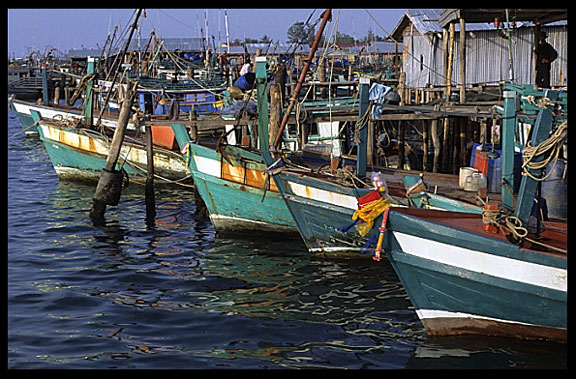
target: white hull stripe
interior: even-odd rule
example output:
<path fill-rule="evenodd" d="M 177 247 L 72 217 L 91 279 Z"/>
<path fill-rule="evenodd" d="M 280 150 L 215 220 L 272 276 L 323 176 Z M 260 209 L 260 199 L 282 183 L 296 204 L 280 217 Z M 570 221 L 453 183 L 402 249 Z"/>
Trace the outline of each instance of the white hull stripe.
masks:
<path fill-rule="evenodd" d="M 495 255 L 487 253 L 442 243 L 399 232 L 393 232 L 404 253 L 452 266 L 491 276 L 561 291 L 567 291 L 567 270 L 537 264 Z"/>
<path fill-rule="evenodd" d="M 259 224 L 266 225 L 269 223 L 256 220 L 248 219 L 239 217 L 227 216 L 228 215 L 213 214 L 211 212 L 210 216 L 211 220 L 215 221 L 217 224 L 221 219 L 221 221 L 236 222 L 241 222 L 253 224 Z"/>
<path fill-rule="evenodd" d="M 47 119 L 47 120 L 56 118 L 60 119 L 60 117 L 63 119 L 78 119 L 83 118 L 83 115 L 76 114 L 76 113 L 63 110 L 38 107 L 31 105 L 19 103 L 13 103 L 14 110 L 19 113 L 26 114 L 31 116 L 31 110 L 37 110 L 41 114 L 42 118 Z M 104 126 L 116 127 L 117 121 L 108 120 L 103 118 L 101 121 Z M 128 126 L 128 129 L 134 129 L 133 123 L 131 121 Z"/>
<path fill-rule="evenodd" d="M 351 252 L 356 251 L 360 252 L 361 251 L 361 247 L 348 247 L 342 246 L 344 247 L 332 246 L 325 246 L 327 247 L 309 248 L 309 251 L 313 253 L 326 252 Z"/>
<path fill-rule="evenodd" d="M 105 156 L 107 156 L 109 151 L 109 146 L 101 139 L 58 128 L 53 128 L 45 124 L 40 123 L 40 127 L 46 139 L 64 144 L 64 145 Z M 122 163 L 126 160 L 146 166 L 147 162 L 146 150 L 141 148 L 137 148 L 124 144 L 121 148 L 120 154 L 118 162 Z M 157 167 L 171 170 L 182 171 L 188 170 L 181 159 L 173 158 L 167 158 L 163 155 L 159 154 L 155 154 L 154 158 L 154 162 Z"/>
<path fill-rule="evenodd" d="M 312 200 L 331 204 L 350 209 L 355 210 L 357 209 L 358 203 L 356 197 L 337 193 L 325 190 L 315 188 L 300 184 L 299 183 L 289 182 L 290 188 L 295 195 Z"/>
<path fill-rule="evenodd" d="M 482 316 L 459 312 L 454 312 L 438 310 L 424 309 L 420 309 L 415 311 L 420 319 L 420 320 L 433 319 L 437 318 L 464 319 L 468 319 L 485 320 L 503 323 L 525 325 L 534 325 L 532 324 L 524 323 L 516 321 L 509 320 L 505 320 L 501 319 Z"/>
<path fill-rule="evenodd" d="M 200 156 L 194 154 L 193 158 L 198 171 L 206 174 L 212 176 L 219 178 L 221 177 L 221 165 L 220 161 Z"/>

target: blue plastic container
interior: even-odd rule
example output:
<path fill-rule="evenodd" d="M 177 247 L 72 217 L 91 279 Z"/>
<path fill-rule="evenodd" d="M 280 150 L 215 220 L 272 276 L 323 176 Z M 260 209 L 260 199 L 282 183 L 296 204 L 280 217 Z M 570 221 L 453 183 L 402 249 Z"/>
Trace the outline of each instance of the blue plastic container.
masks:
<path fill-rule="evenodd" d="M 502 152 L 500 145 L 496 145 L 495 152 L 499 154 L 497 158 L 490 158 L 488 161 L 488 168 L 486 173 L 488 184 L 487 192 L 496 193 L 501 192 L 502 158 L 501 159 Z M 517 193 L 519 189 L 521 178 L 522 154 L 518 152 L 515 152 L 514 157 L 514 187 L 513 192 Z M 478 143 L 474 143 L 470 161 L 470 167 L 474 167 L 477 149 L 476 149 L 480 144 Z M 492 152 L 492 144 L 485 144 L 484 152 Z"/>
<path fill-rule="evenodd" d="M 255 74 L 251 72 L 249 72 L 239 77 L 233 84 L 233 86 L 245 91 L 252 89 L 255 79 Z"/>

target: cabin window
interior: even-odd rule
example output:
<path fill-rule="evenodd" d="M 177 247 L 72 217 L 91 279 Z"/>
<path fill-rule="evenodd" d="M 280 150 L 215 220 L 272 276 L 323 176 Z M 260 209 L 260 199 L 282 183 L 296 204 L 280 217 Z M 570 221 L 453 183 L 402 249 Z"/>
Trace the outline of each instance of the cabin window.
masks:
<path fill-rule="evenodd" d="M 423 55 L 420 55 L 420 70 L 423 71 L 424 67 L 423 59 Z"/>

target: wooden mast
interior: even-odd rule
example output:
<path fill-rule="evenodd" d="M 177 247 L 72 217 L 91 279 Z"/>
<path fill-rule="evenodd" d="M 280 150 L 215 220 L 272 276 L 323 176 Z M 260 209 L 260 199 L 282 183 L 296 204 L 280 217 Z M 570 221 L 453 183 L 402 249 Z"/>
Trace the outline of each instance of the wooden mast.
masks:
<path fill-rule="evenodd" d="M 327 22 L 331 20 L 331 9 L 326 9 L 322 14 L 322 20 L 309 54 L 301 73 L 297 84 L 294 90 L 288 106 L 278 130 L 274 144 L 274 145 L 270 147 L 276 149 L 282 138 L 284 129 L 286 125 L 291 112 L 298 98 L 298 94 L 308 71 L 310 65 L 318 46 L 325 27 Z"/>

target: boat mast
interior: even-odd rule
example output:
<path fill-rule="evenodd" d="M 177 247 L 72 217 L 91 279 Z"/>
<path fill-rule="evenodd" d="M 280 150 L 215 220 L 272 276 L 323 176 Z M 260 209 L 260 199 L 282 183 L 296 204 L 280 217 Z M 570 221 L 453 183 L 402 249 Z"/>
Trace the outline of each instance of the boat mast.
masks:
<path fill-rule="evenodd" d="M 224 10 L 225 22 L 226 41 L 227 45 L 227 54 L 230 54 L 230 46 L 229 31 L 228 20 L 227 9 Z"/>
<path fill-rule="evenodd" d="M 307 59 L 303 68 L 296 86 L 290 99 L 289 104 L 279 127 L 277 136 L 271 149 L 276 149 L 278 146 L 283 136 L 283 131 L 286 125 L 291 112 L 298 99 L 298 96 L 300 89 L 308 71 L 310 65 L 320 41 L 322 35 L 327 22 L 331 20 L 331 9 L 326 9 L 322 14 L 322 21 L 319 28 Z"/>

